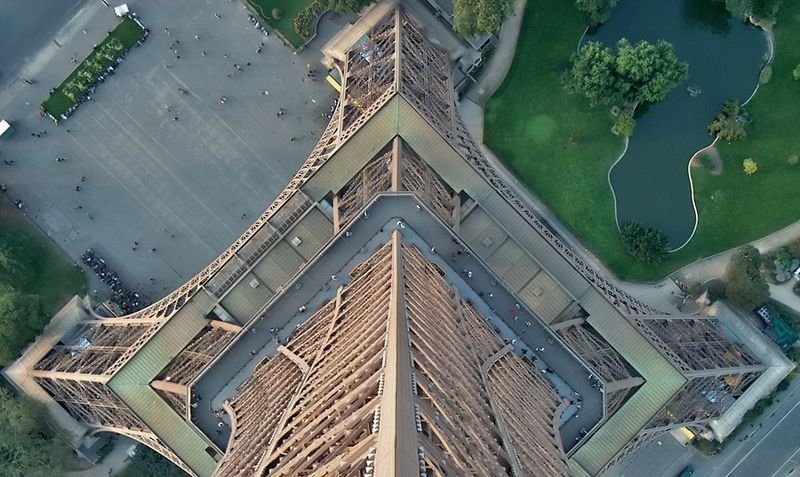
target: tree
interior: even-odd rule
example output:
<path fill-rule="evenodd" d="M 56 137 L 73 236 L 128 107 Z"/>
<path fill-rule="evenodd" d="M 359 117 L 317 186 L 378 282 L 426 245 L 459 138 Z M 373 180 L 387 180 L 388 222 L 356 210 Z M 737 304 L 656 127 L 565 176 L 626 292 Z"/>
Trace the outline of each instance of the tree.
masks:
<path fill-rule="evenodd" d="M 612 50 L 599 42 L 590 42 L 582 47 L 580 51 L 571 57 L 571 66 L 563 78 L 565 88 L 568 92 L 583 94 L 590 102 L 593 107 L 599 104 L 609 105 L 617 102 L 618 98 L 613 96 L 615 90 L 616 74 L 616 59 Z"/>
<path fill-rule="evenodd" d="M 750 123 L 748 113 L 739 103 L 739 99 L 731 99 L 724 102 L 721 113 L 709 124 L 708 129 L 710 133 L 729 142 L 743 139 L 747 136 Z"/>
<path fill-rule="evenodd" d="M 664 40 L 659 40 L 654 43 L 640 41 L 634 44 L 623 38 L 617 44 L 617 56 L 616 69 L 618 80 L 615 86 L 618 90 L 618 94 L 629 104 L 651 103 L 663 100 L 672 89 L 688 77 L 688 63 L 679 61 L 672 45 Z"/>
<path fill-rule="evenodd" d="M 5 364 L 16 358 L 20 350 L 30 342 L 42 331 L 48 320 L 39 297 L 34 295 L 25 295 L 4 287 L 0 292 L 0 364 Z"/>
<path fill-rule="evenodd" d="M 669 243 L 667 237 L 660 231 L 654 228 L 649 228 L 645 229 L 641 224 L 635 221 L 628 221 L 621 227 L 621 239 L 623 246 L 628 253 L 641 262 L 651 264 L 660 264 L 669 252 Z"/>
<path fill-rule="evenodd" d="M 796 65 L 792 72 L 793 79 L 799 81 L 800 81 L 800 64 L 799 64 L 797 65 Z"/>
<path fill-rule="evenodd" d="M 19 398 L 7 389 L 0 387 L 0 454 L 0 475 L 11 477 L 53 477 L 61 474 L 62 463 L 68 451 L 66 444 L 47 427 L 43 418 L 46 412 L 41 405 L 27 398 Z"/>
<path fill-rule="evenodd" d="M 756 162 L 751 158 L 746 158 L 743 162 L 743 169 L 746 175 L 750 176 L 754 174 L 758 171 L 758 166 Z"/>
<path fill-rule="evenodd" d="M 625 137 L 628 137 L 632 136 L 635 126 L 636 122 L 631 113 L 626 111 L 624 111 L 617 115 L 614 122 L 613 131 L 614 132 Z"/>
<path fill-rule="evenodd" d="M 619 0 L 576 0 L 576 8 L 586 16 L 591 26 L 595 26 L 606 22 L 610 17 L 611 11 L 617 4 Z"/>
<path fill-rule="evenodd" d="M 478 33 L 491 33 L 498 34 L 504 20 L 512 11 L 512 5 L 511 0 L 454 0 L 454 29 L 460 36 L 464 38 L 472 36 Z"/>
<path fill-rule="evenodd" d="M 662 40 L 652 43 L 645 41 L 640 41 L 634 44 L 622 38 L 617 44 L 616 54 L 609 48 L 598 42 L 589 42 L 577 53 L 572 56 L 569 67 L 563 78 L 565 88 L 570 92 L 584 94 L 592 105 L 602 104 L 607 105 L 616 104 L 633 111 L 638 104 L 663 100 L 671 89 L 688 77 L 688 64 L 677 59 L 673 46 Z"/>
<path fill-rule="evenodd" d="M 32 276 L 33 268 L 33 264 L 30 256 L 26 254 L 22 247 L 12 241 L 8 240 L 10 238 L 5 236 L 3 242 L 0 242 L 0 284 L 12 287 L 18 287 L 23 286 L 29 282 Z"/>
<path fill-rule="evenodd" d="M 746 245 L 735 250 L 732 255 L 725 274 L 727 296 L 732 302 L 749 311 L 754 309 L 765 302 L 769 297 L 769 287 L 760 272 L 761 255 L 759 251 L 751 245 Z"/>

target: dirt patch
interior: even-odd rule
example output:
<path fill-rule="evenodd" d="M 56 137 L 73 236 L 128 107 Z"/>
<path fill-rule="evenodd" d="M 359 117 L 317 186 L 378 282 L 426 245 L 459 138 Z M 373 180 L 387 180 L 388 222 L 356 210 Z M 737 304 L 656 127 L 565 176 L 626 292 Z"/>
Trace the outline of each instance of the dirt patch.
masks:
<path fill-rule="evenodd" d="M 701 168 L 707 170 L 713 175 L 718 176 L 722 174 L 723 170 L 723 164 L 719 152 L 716 147 L 712 145 L 705 148 L 697 152 L 690 162 L 691 168 Z"/>

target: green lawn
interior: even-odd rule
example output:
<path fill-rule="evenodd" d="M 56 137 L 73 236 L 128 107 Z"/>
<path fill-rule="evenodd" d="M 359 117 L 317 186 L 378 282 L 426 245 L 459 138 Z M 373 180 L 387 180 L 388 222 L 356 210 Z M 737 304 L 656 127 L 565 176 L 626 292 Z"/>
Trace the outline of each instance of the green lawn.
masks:
<path fill-rule="evenodd" d="M 57 119 L 71 108 L 76 102 L 64 93 L 64 88 L 79 79 L 79 75 L 85 71 L 87 76 L 80 81 L 85 87 L 77 88 L 74 97 L 79 98 L 93 83 L 89 78 L 93 79 L 100 75 L 97 71 L 101 72 L 114 63 L 117 58 L 136 44 L 144 35 L 144 30 L 134 21 L 127 16 L 73 71 L 42 104 L 43 109 Z M 102 48 L 113 40 L 118 40 L 124 48 L 111 58 L 99 54 Z M 90 68 L 89 64 L 96 65 Z"/>
<path fill-rule="evenodd" d="M 281 33 L 285 39 L 291 43 L 294 48 L 301 46 L 306 40 L 300 37 L 295 31 L 293 25 L 293 19 L 309 2 L 309 0 L 248 0 L 249 2 L 267 24 Z M 272 11 L 275 7 L 282 11 L 282 15 L 280 19 L 276 20 L 272 18 Z"/>
<path fill-rule="evenodd" d="M 800 51 L 797 47 L 797 40 L 800 36 L 800 2 L 783 2 L 775 28 L 776 46 L 772 77 L 769 83 L 762 86 L 747 107 L 753 121 L 750 135 L 745 141 L 732 144 L 722 143 L 719 148 L 724 165 L 724 173 L 716 177 L 703 170 L 696 170 L 693 175 L 695 183 L 695 196 L 700 214 L 700 220 L 696 236 L 686 248 L 686 260 L 701 255 L 712 254 L 764 236 L 800 219 L 800 165 L 790 165 L 786 158 L 792 154 L 800 155 L 800 82 L 792 79 L 792 70 L 800 61 Z M 758 163 L 759 171 L 753 176 L 747 177 L 742 171 L 742 160 L 752 158 Z"/>
<path fill-rule="evenodd" d="M 535 194 L 542 198 L 560 219 L 617 271 L 636 266 L 621 247 L 615 223 L 613 199 L 607 180 L 608 169 L 624 148 L 623 140 L 611 134 L 610 114 L 604 109 L 590 109 L 585 98 L 564 93 L 559 74 L 574 50 L 586 24 L 572 2 L 560 0 L 529 0 L 513 64 L 503 84 L 485 107 L 485 142 Z"/>
<path fill-rule="evenodd" d="M 6 201 L 0 201 L 0 241 L 11 240 L 15 243 L 22 243 L 24 247 L 33 257 L 34 272 L 30 282 L 16 287 L 22 292 L 40 295 L 47 313 L 54 313 L 76 294 L 84 294 L 86 290 L 86 284 L 83 274 L 74 266 L 72 261 L 52 242 L 30 223 L 11 205 Z"/>
<path fill-rule="evenodd" d="M 777 48 L 772 81 L 761 88 L 749 106 L 754 125 L 751 136 L 746 142 L 720 148 L 726 168 L 721 176 L 712 176 L 706 172 L 695 172 L 695 194 L 700 216 L 697 234 L 687 246 L 657 267 L 640 264 L 627 255 L 620 244 L 614 218 L 613 198 L 607 180 L 607 171 L 623 148 L 623 141 L 610 133 L 610 122 L 607 110 L 589 108 L 584 98 L 565 94 L 559 76 L 586 26 L 572 3 L 556 0 L 530 0 L 527 6 L 514 62 L 505 82 L 486 106 L 485 142 L 514 172 L 537 195 L 621 278 L 639 280 L 655 280 L 698 258 L 711 255 L 770 233 L 800 217 L 800 165 L 791 168 L 785 158 L 790 154 L 800 154 L 800 124 L 797 113 L 800 102 L 800 82 L 792 81 L 791 70 L 800 60 L 800 50 L 795 46 L 800 34 L 800 2 L 784 2 L 776 28 Z M 741 161 L 752 156 L 759 164 L 760 170 L 754 177 L 747 177 L 742 173 Z"/>

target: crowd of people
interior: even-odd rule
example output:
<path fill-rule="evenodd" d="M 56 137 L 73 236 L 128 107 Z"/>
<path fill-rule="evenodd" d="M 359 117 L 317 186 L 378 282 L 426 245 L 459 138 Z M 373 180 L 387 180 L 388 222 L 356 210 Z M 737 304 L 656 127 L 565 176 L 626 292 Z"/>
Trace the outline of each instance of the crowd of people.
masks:
<path fill-rule="evenodd" d="M 93 249 L 89 248 L 81 256 L 83 262 L 92 269 L 97 276 L 111 289 L 112 293 L 110 301 L 120 309 L 125 314 L 132 313 L 144 308 L 148 303 L 144 295 L 138 292 L 128 290 L 121 281 L 117 273 L 110 269 L 106 263 Z"/>

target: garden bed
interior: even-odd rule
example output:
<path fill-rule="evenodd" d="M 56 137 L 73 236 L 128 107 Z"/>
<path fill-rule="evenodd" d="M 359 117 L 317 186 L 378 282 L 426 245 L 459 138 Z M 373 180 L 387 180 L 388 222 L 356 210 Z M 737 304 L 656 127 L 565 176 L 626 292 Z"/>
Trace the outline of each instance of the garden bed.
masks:
<path fill-rule="evenodd" d="M 58 87 L 51 91 L 50 95 L 41 105 L 42 110 L 57 123 L 66 119 L 88 95 L 92 93 L 98 82 L 103 82 L 106 76 L 113 73 L 116 66 L 122 62 L 127 51 L 143 41 L 149 32 L 134 17 L 126 16 L 121 22 L 100 44 L 95 46 L 93 50 Z"/>
<path fill-rule="evenodd" d="M 278 32 L 287 41 L 295 48 L 300 47 L 307 39 L 300 36 L 294 29 L 293 20 L 312 0 L 248 0 L 250 4 L 258 15 L 272 28 Z M 279 18 L 274 18 L 272 12 L 277 9 L 280 13 Z"/>

